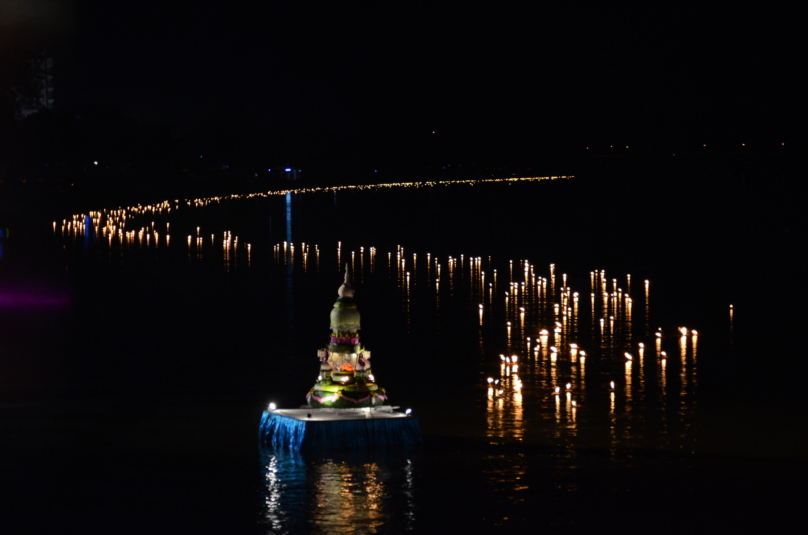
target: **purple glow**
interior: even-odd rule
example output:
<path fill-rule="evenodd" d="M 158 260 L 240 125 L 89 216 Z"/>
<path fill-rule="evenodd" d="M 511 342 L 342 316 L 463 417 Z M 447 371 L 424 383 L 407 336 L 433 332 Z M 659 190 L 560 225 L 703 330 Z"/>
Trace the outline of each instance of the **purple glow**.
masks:
<path fill-rule="evenodd" d="M 13 292 L 0 290 L 0 308 L 31 308 L 50 307 L 54 308 L 67 306 L 70 302 L 70 296 L 50 294 L 43 292 L 30 291 L 26 292 Z"/>

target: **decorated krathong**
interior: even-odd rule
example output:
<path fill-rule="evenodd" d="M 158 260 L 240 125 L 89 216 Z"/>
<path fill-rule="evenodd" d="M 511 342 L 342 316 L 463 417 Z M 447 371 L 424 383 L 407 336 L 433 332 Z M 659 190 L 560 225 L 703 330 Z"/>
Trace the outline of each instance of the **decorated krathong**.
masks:
<path fill-rule="evenodd" d="M 263 413 L 259 428 L 259 443 L 264 447 L 269 446 L 297 451 L 327 448 L 347 448 L 391 446 L 411 446 L 422 442 L 419 423 L 409 409 L 404 413 L 389 405 L 386 391 L 377 385 L 371 372 L 370 353 L 361 346 L 359 341 L 360 317 L 353 298 L 354 294 L 346 265 L 345 279 L 339 290 L 339 297 L 331 313 L 331 338 L 327 347 L 318 351 L 320 373 L 315 384 L 305 396 L 307 404 L 299 409 L 278 409 L 273 406 Z"/>
<path fill-rule="evenodd" d="M 360 317 L 354 298 L 354 291 L 346 264 L 346 269 L 344 281 L 338 292 L 339 297 L 335 303 L 330 316 L 332 333 L 327 347 L 318 351 L 318 357 L 320 361 L 320 374 L 315 385 L 306 396 L 307 404 L 313 408 L 348 408 L 381 406 L 388 400 L 385 390 L 377 385 L 371 371 L 370 352 L 360 345 L 359 332 L 361 328 Z"/>

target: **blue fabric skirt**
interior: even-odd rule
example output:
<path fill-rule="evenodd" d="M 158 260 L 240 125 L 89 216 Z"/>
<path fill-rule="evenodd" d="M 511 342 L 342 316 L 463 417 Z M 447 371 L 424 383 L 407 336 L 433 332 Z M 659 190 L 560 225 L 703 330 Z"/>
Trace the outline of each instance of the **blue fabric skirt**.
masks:
<path fill-rule="evenodd" d="M 264 411 L 259 428 L 259 444 L 264 447 L 282 448 L 294 451 L 337 448 L 364 448 L 386 446 L 411 445 L 423 443 L 418 419 L 413 417 L 391 418 L 374 418 L 347 420 L 319 421 L 298 420 L 269 411 Z"/>

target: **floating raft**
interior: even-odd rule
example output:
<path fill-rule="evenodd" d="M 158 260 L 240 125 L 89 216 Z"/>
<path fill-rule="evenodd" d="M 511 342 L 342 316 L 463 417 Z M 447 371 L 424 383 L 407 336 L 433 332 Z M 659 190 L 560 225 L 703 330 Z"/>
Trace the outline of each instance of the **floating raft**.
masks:
<path fill-rule="evenodd" d="M 418 419 L 394 410 L 389 405 L 377 408 L 343 409 L 278 409 L 264 412 L 259 428 L 259 441 L 261 446 L 287 449 L 293 451 L 339 448 L 365 448 L 387 446 L 412 445 L 422 443 L 422 438 Z"/>

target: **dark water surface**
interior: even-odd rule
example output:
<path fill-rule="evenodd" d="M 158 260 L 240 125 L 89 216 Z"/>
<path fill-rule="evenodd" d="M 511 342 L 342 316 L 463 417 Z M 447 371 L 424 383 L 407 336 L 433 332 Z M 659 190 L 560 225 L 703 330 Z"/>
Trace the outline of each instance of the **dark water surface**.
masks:
<path fill-rule="evenodd" d="M 725 194 L 704 188 L 694 197 L 679 180 L 644 190 L 648 182 L 623 179 L 605 183 L 566 181 L 313 193 L 292 196 L 289 222 L 285 196 L 220 200 L 127 211 L 122 240 L 74 231 L 61 221 L 32 221 L 5 240 L 0 269 L 0 474 L 4 533 L 40 533 L 45 529 L 93 532 L 369 533 L 532 530 L 694 532 L 772 530 L 800 521 L 806 476 L 804 374 L 799 337 L 804 282 L 792 256 L 805 239 L 788 215 L 752 222 L 720 205 Z M 426 444 L 414 450 L 343 451 L 304 455 L 258 450 L 257 425 L 266 403 L 299 407 L 318 372 L 316 351 L 328 342 L 328 318 L 345 262 L 351 263 L 363 325 L 362 341 L 372 351 L 375 374 L 395 405 L 411 407 L 420 420 Z M 570 290 L 567 317 L 561 306 L 564 273 Z M 107 212 L 100 222 L 122 224 L 121 213 Z M 282 251 L 290 224 L 295 251 Z M 734 208 L 759 192 L 745 192 Z"/>

